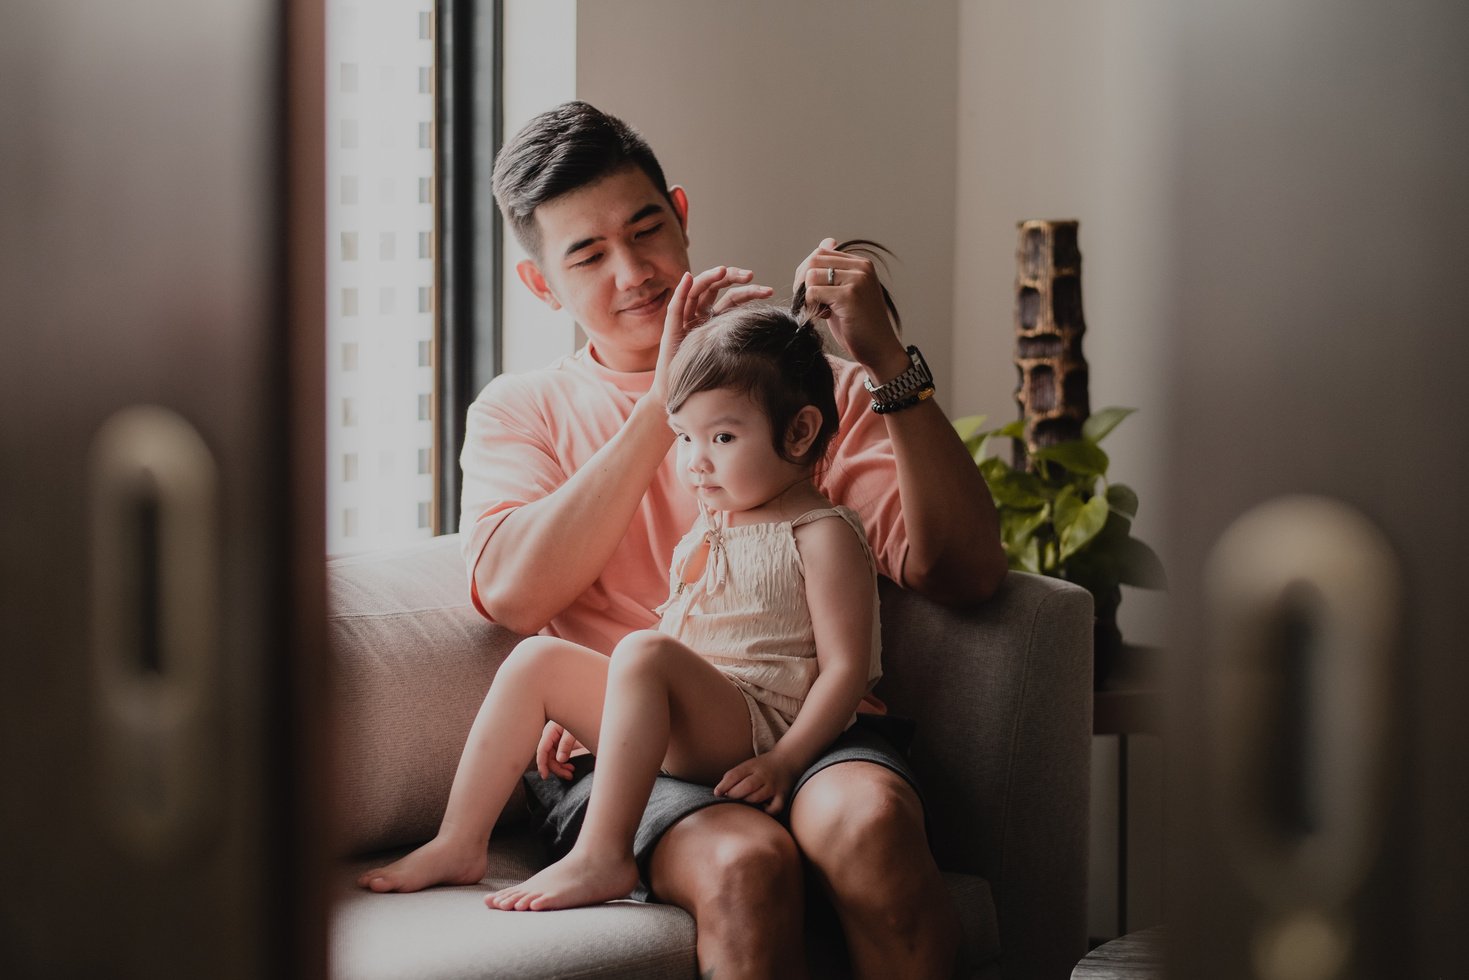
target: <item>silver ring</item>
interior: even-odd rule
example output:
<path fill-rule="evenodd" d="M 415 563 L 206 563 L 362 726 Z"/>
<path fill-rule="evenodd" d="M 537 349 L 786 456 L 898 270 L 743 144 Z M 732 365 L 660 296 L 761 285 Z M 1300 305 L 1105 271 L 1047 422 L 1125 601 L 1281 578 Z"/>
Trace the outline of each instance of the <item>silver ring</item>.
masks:
<path fill-rule="evenodd" d="M 836 270 L 830 267 L 826 270 L 827 274 L 827 285 L 830 286 L 835 284 L 836 274 Z"/>

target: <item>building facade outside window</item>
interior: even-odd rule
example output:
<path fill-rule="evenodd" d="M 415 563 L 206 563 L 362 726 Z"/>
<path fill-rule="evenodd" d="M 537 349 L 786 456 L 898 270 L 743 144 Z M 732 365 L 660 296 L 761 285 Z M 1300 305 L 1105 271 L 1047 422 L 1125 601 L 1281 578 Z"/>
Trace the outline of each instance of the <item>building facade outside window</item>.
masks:
<path fill-rule="evenodd" d="M 327 546 L 329 555 L 379 549 L 432 535 L 435 521 L 435 381 L 437 296 L 435 258 L 435 17 L 433 0 L 327 0 L 328 372 Z"/>

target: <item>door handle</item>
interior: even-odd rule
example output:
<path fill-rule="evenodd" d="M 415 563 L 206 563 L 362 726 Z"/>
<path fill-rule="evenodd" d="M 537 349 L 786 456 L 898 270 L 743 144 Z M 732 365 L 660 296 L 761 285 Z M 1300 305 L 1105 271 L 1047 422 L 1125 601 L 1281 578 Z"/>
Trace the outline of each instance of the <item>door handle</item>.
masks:
<path fill-rule="evenodd" d="M 1361 886 L 1377 854 L 1386 813 L 1387 769 L 1396 722 L 1393 690 L 1401 601 L 1401 577 L 1397 555 L 1381 531 L 1359 512 L 1336 499 L 1292 495 L 1269 501 L 1242 515 L 1220 538 L 1207 561 L 1204 583 L 1209 658 L 1206 686 L 1212 736 L 1211 795 L 1218 805 L 1218 830 L 1233 874 L 1264 911 L 1253 945 L 1257 976 L 1335 977 L 1350 959 L 1351 937 L 1344 908 Z"/>
<path fill-rule="evenodd" d="M 214 696 L 219 657 L 218 588 L 217 468 L 212 453 L 194 428 L 177 413 L 155 406 L 132 406 L 115 413 L 96 431 L 91 450 L 91 642 L 96 711 L 96 752 L 99 813 L 117 842 L 139 858 L 156 859 L 196 842 L 218 796 L 218 714 Z"/>

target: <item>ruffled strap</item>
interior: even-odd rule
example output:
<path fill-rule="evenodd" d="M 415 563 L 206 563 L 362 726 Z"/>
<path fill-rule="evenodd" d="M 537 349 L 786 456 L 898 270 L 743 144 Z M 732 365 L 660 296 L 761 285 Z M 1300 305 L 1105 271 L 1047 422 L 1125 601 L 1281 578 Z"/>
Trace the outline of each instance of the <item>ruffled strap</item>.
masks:
<path fill-rule="evenodd" d="M 703 594 L 711 597 L 721 595 L 729 581 L 730 571 L 728 554 L 724 534 L 726 515 L 722 512 L 705 511 L 706 529 L 706 539 L 708 543 L 708 557 L 702 578 L 705 585 Z"/>
<path fill-rule="evenodd" d="M 792 529 L 831 516 L 840 517 L 851 527 L 861 544 L 863 551 L 869 562 L 875 569 L 875 558 L 859 516 L 849 508 L 838 506 L 818 508 L 805 512 L 791 522 Z"/>

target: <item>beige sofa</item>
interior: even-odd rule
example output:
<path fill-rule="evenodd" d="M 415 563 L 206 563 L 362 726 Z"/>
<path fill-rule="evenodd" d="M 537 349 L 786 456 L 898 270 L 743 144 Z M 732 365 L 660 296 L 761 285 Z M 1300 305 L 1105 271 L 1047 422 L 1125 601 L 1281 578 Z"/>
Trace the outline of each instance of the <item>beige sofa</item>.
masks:
<path fill-rule="evenodd" d="M 512 800 L 490 845 L 490 869 L 482 884 L 406 895 L 365 893 L 351 886 L 358 872 L 433 836 L 463 741 L 494 672 L 519 638 L 485 621 L 470 607 L 457 535 L 396 551 L 332 560 L 328 572 L 336 722 L 340 862 L 332 925 L 332 976 L 338 980 L 510 977 L 696 977 L 693 921 L 676 907 L 626 902 L 585 909 L 540 913 L 494 912 L 480 904 L 484 892 L 527 876 L 545 860 L 520 800 Z M 886 674 L 877 691 L 895 711 L 919 720 L 912 756 L 928 801 L 934 851 L 964 916 L 964 975 L 988 977 L 1065 977 L 1085 951 L 1085 891 L 1091 696 L 1092 599 L 1083 589 L 1051 579 L 1012 572 L 998 596 L 971 611 L 947 610 L 883 581 L 882 610 Z M 808 930 L 814 974 L 844 976 L 840 937 L 829 928 Z"/>

